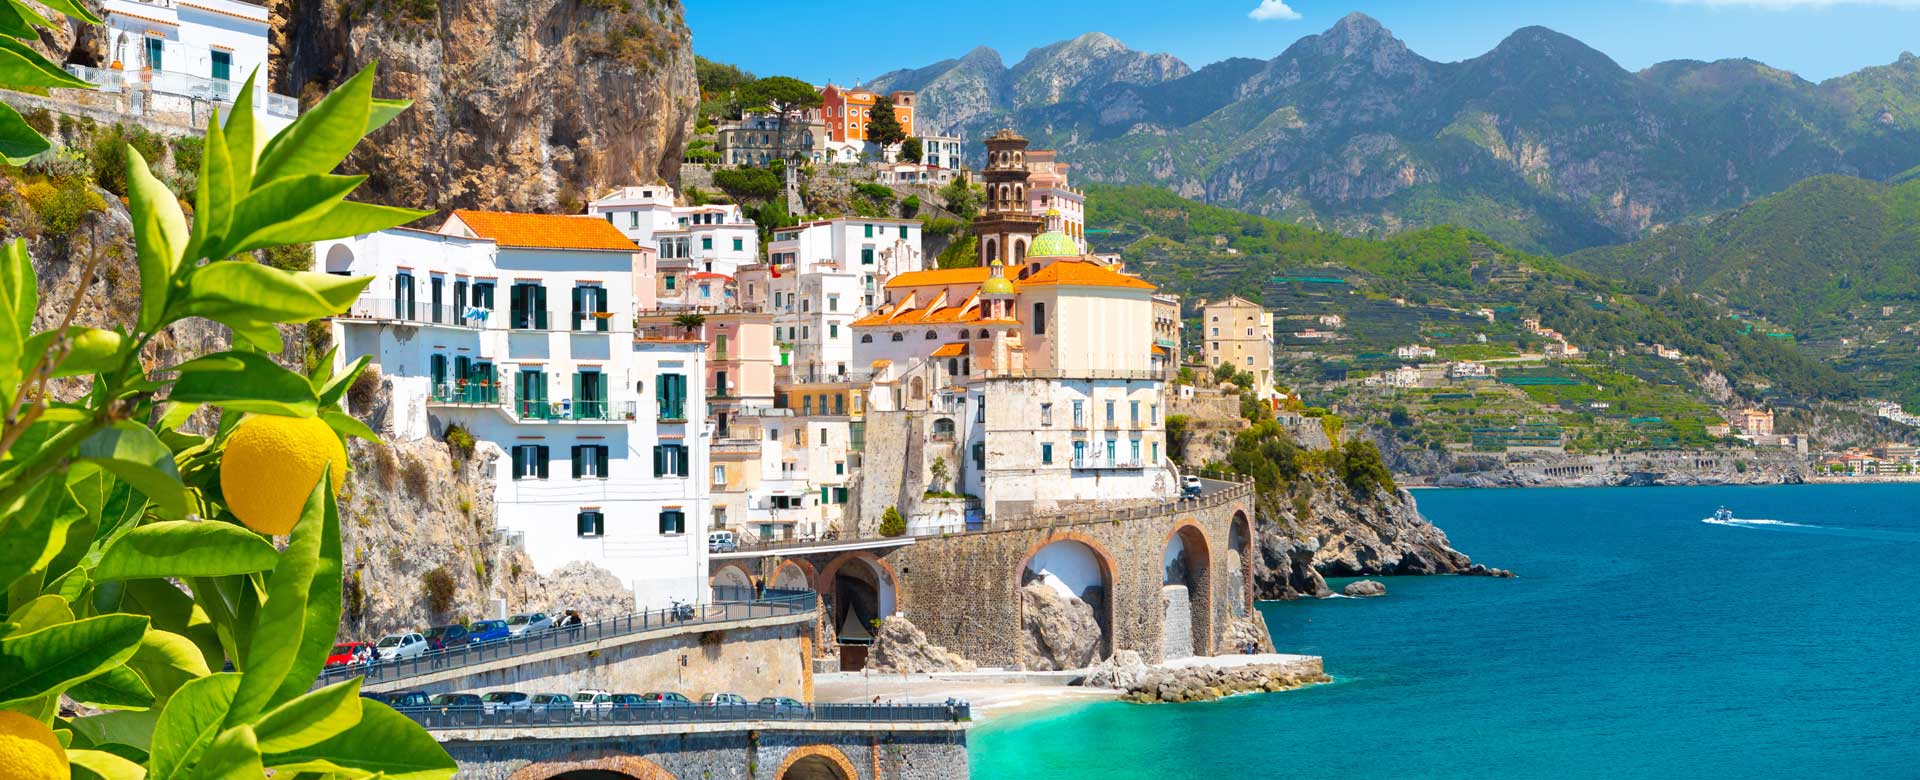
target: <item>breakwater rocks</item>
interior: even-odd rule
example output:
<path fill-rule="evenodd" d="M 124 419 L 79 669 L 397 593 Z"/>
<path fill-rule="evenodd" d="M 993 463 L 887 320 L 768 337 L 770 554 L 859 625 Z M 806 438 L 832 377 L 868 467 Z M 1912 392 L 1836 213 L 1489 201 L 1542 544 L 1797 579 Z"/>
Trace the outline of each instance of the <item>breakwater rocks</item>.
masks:
<path fill-rule="evenodd" d="M 1159 666 L 1146 666 L 1137 653 L 1122 651 L 1113 658 L 1091 667 L 1083 684 L 1123 690 L 1122 700 L 1137 703 L 1178 703 L 1207 701 L 1242 693 L 1277 692 L 1330 681 L 1319 657 L 1275 654 L 1184 659 Z"/>

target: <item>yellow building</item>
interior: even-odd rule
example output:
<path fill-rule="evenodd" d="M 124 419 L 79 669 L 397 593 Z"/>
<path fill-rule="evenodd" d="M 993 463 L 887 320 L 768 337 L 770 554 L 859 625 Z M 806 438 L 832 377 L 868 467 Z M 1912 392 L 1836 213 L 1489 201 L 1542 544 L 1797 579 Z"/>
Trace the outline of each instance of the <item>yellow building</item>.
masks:
<path fill-rule="evenodd" d="M 1272 314 L 1258 304 L 1237 296 L 1231 296 L 1224 300 L 1201 305 L 1202 351 L 1209 369 L 1225 364 L 1252 374 L 1256 381 L 1255 387 L 1263 394 L 1271 391 L 1274 335 Z"/>

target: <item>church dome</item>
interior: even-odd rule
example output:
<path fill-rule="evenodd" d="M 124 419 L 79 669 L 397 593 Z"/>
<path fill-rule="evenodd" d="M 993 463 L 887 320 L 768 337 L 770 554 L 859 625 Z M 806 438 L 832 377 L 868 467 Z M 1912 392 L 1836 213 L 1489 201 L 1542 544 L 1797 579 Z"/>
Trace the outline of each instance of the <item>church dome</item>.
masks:
<path fill-rule="evenodd" d="M 1011 281 L 1002 275 L 1002 263 L 997 259 L 990 264 L 991 274 L 989 278 L 983 282 L 980 288 L 980 293 L 984 295 L 1013 295 L 1015 291 Z"/>
<path fill-rule="evenodd" d="M 1028 248 L 1026 254 L 1027 258 L 1048 258 L 1081 257 L 1081 252 L 1077 243 L 1063 232 L 1055 229 L 1039 234 Z"/>

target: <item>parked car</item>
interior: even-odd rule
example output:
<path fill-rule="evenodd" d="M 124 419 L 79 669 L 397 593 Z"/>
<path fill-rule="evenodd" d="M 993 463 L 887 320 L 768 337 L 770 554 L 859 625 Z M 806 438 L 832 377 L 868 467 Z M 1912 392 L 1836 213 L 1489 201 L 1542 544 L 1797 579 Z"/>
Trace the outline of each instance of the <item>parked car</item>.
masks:
<path fill-rule="evenodd" d="M 702 697 L 701 703 L 705 705 L 745 705 L 749 703 L 745 697 L 734 693 L 709 693 Z"/>
<path fill-rule="evenodd" d="M 467 627 L 461 624 L 453 624 L 430 628 L 424 635 L 430 649 L 438 651 L 461 646 L 467 644 L 470 637 L 470 633 Z"/>
<path fill-rule="evenodd" d="M 469 642 L 473 644 L 480 644 L 506 640 L 512 636 L 506 620 L 479 620 L 469 625 Z"/>
<path fill-rule="evenodd" d="M 360 698 L 366 699 L 383 703 L 390 703 L 391 694 L 365 691 L 359 693 Z"/>
<path fill-rule="evenodd" d="M 480 696 L 472 693 L 443 693 L 435 695 L 431 698 L 427 709 L 444 722 L 464 724 L 472 724 L 479 722 L 483 708 Z"/>
<path fill-rule="evenodd" d="M 612 700 L 612 693 L 603 690 L 589 689 L 576 692 L 572 697 L 573 706 L 577 711 L 584 712 L 591 710 L 605 710 L 610 707 Z"/>
<path fill-rule="evenodd" d="M 551 721 L 569 721 L 573 719 L 576 710 L 573 697 L 567 694 L 534 694 L 530 701 L 530 712 L 537 719 L 543 719 Z"/>
<path fill-rule="evenodd" d="M 533 613 L 523 613 L 510 616 L 507 620 L 508 629 L 511 635 L 517 637 L 526 634 L 537 634 L 551 629 L 554 625 L 553 621 L 546 613 L 535 612 Z"/>
<path fill-rule="evenodd" d="M 362 662 L 370 652 L 372 646 L 368 643 L 359 641 L 351 641 L 334 645 L 325 662 L 325 667 L 339 667 Z"/>
<path fill-rule="evenodd" d="M 1199 477 L 1191 475 L 1186 475 L 1183 480 L 1183 497 L 1188 498 L 1196 498 L 1202 495 L 1204 491 L 1203 483 Z"/>
<path fill-rule="evenodd" d="M 412 707 L 426 707 L 431 706 L 433 697 L 422 691 L 402 691 L 387 695 L 386 704 L 397 709 Z"/>
<path fill-rule="evenodd" d="M 647 700 L 643 695 L 628 693 L 617 693 L 610 695 L 607 707 L 611 710 L 616 711 L 658 706 L 657 703 Z"/>
<path fill-rule="evenodd" d="M 485 694 L 480 697 L 484 712 L 491 714 L 506 714 L 520 712 L 526 712 L 531 710 L 531 697 L 525 693 L 513 691 L 495 691 Z"/>
<path fill-rule="evenodd" d="M 652 692 L 643 694 L 642 698 L 649 702 L 664 706 L 690 706 L 694 703 L 682 694 L 671 692 Z"/>
<path fill-rule="evenodd" d="M 708 544 L 710 553 L 725 553 L 738 551 L 738 540 L 732 531 L 721 530 L 708 533 Z"/>
<path fill-rule="evenodd" d="M 389 660 L 416 657 L 426 652 L 430 648 L 427 639 L 420 632 L 406 632 L 386 635 L 375 646 L 381 660 Z"/>
<path fill-rule="evenodd" d="M 758 706 L 771 709 L 777 712 L 798 711 L 804 709 L 805 705 L 795 699 L 788 697 L 764 697 L 757 702 Z"/>

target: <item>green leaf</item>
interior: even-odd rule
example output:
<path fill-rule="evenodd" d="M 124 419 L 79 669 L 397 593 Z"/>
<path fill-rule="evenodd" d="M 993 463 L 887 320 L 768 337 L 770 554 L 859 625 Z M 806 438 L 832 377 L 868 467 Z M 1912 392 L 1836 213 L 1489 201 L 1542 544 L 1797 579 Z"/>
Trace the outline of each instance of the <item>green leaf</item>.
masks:
<path fill-rule="evenodd" d="M 235 673 L 220 673 L 193 680 L 180 687 L 166 704 L 153 731 L 147 766 L 151 780 L 168 780 L 175 777 L 185 778 L 216 735 L 237 691 L 242 675 Z"/>
<path fill-rule="evenodd" d="M 320 416 L 322 420 L 337 433 L 343 436 L 357 437 L 370 442 L 380 442 L 378 434 L 358 419 L 336 409 L 329 409 L 322 412 Z"/>
<path fill-rule="evenodd" d="M 92 745 L 119 744 L 137 748 L 143 752 L 149 749 L 152 734 L 160 714 L 157 709 L 143 710 L 117 710 L 68 720 L 74 731 Z"/>
<path fill-rule="evenodd" d="M 218 257 L 230 256 L 276 243 L 266 235 L 283 233 L 289 225 L 308 224 L 325 216 L 367 177 L 324 174 L 312 174 L 269 182 L 246 194 L 235 203 L 227 233 L 216 245 L 208 244 L 205 254 Z"/>
<path fill-rule="evenodd" d="M 307 243 L 366 234 L 409 223 L 433 212 L 427 211 L 339 200 L 322 212 L 308 212 L 302 217 L 269 224 L 237 241 L 236 251 L 245 251 L 261 247 Z"/>
<path fill-rule="evenodd" d="M 329 477 L 323 475 L 309 495 L 303 513 L 290 534 L 288 544 L 267 582 L 267 597 L 254 623 L 252 636 L 263 641 L 249 642 L 243 650 L 245 676 L 225 722 L 228 727 L 251 721 L 260 712 L 311 687 L 338 628 L 339 590 L 337 524 L 329 535 L 326 518 L 333 503 Z M 308 637 L 310 601 L 315 609 L 326 610 L 329 589 L 334 622 L 321 629 L 318 641 L 326 644 L 317 658 L 307 658 L 313 637 Z M 334 554 L 331 567 L 324 561 L 327 536 L 333 537 Z"/>
<path fill-rule="evenodd" d="M 80 326 L 68 326 L 65 331 L 69 341 L 69 352 L 56 368 L 53 377 L 82 376 L 105 372 L 117 367 L 121 357 L 120 353 L 124 340 L 119 332 Z M 35 334 L 26 341 L 20 369 L 24 373 L 52 344 L 61 331 L 51 330 Z"/>
<path fill-rule="evenodd" d="M 195 768 L 195 776 L 211 778 L 254 778 L 263 777 L 265 773 L 255 734 L 249 726 L 239 726 L 220 733 L 207 747 Z"/>
<path fill-rule="evenodd" d="M 142 766 L 121 756 L 99 750 L 75 749 L 66 751 L 71 764 L 73 780 L 143 780 L 147 772 Z"/>
<path fill-rule="evenodd" d="M 233 165 L 219 110 L 215 108 L 209 120 L 195 194 L 194 223 L 189 243 L 183 254 L 183 261 L 191 263 L 205 256 L 204 248 L 219 243 L 229 228 L 238 190 L 233 178 Z M 225 255 L 211 259 L 225 260 Z"/>
<path fill-rule="evenodd" d="M 0 705 L 62 692 L 77 683 L 123 665 L 137 650 L 148 625 L 147 617 L 125 614 L 109 614 L 49 627 L 42 630 L 0 638 Z"/>
<path fill-rule="evenodd" d="M 235 411 L 297 417 L 313 417 L 317 410 L 317 401 L 310 383 L 305 377 L 281 366 L 266 356 L 251 352 L 230 351 L 207 355 L 177 366 L 178 375 L 168 399 L 177 402 L 211 404 Z"/>
<path fill-rule="evenodd" d="M 24 239 L 15 239 L 0 245 L 0 393 L 10 395 L 21 382 L 23 374 L 20 364 L 25 361 L 25 348 L 38 304 L 37 282 Z"/>
<path fill-rule="evenodd" d="M 358 724 L 363 716 L 359 694 L 362 679 L 355 677 L 297 697 L 268 712 L 253 724 L 262 753 L 281 753 L 302 749 L 334 737 Z"/>
<path fill-rule="evenodd" d="M 267 140 L 258 136 L 253 106 L 255 86 L 260 71 L 257 67 L 248 77 L 235 102 L 223 128 L 230 170 L 231 193 L 234 199 L 233 205 L 237 205 L 238 198 L 253 189 L 253 176 L 260 153 Z"/>
<path fill-rule="evenodd" d="M 30 573 L 43 571 L 65 546 L 68 529 L 85 515 L 85 510 L 76 502 L 62 479 L 47 479 L 34 486 L 12 505 L 0 512 L 0 570 L 0 589 Z"/>
<path fill-rule="evenodd" d="M 321 273 L 283 271 L 255 263 L 237 260 L 212 263 L 198 268 L 190 279 L 187 313 L 202 316 L 231 325 L 230 319 L 256 323 L 299 322 L 336 315 L 350 306 L 370 281 L 372 277 L 342 277 Z"/>
<path fill-rule="evenodd" d="M 36 0 L 43 5 L 57 12 L 89 25 L 104 25 L 104 20 L 94 14 L 82 4 L 71 0 Z"/>
<path fill-rule="evenodd" d="M 152 629 L 183 636 L 192 641 L 203 659 L 203 666 L 216 669 L 224 664 L 225 657 L 211 617 L 192 597 L 166 580 L 150 579 L 124 582 L 126 609 L 150 615 Z"/>
<path fill-rule="evenodd" d="M 376 67 L 369 65 L 343 83 L 317 104 L 308 110 L 267 145 L 253 178 L 254 190 L 289 177 L 328 173 L 340 164 L 369 129 L 372 106 L 372 90 Z"/>
<path fill-rule="evenodd" d="M 127 666 L 139 673 L 158 700 L 163 702 L 188 682 L 210 674 L 210 670 L 201 652 L 193 641 L 182 635 L 150 628 Z"/>
<path fill-rule="evenodd" d="M 0 102 L 0 158 L 8 165 L 24 165 L 27 161 L 51 148 L 51 143 L 30 126 L 18 112 L 9 105 Z"/>
<path fill-rule="evenodd" d="M 371 355 L 363 355 L 338 374 L 331 374 L 316 391 L 320 404 L 324 407 L 333 407 L 338 406 L 340 399 L 371 361 Z M 329 358 L 334 354 L 330 351 Z"/>
<path fill-rule="evenodd" d="M 124 709 L 140 709 L 151 707 L 155 701 L 154 695 L 139 674 L 127 666 L 118 666 L 107 670 L 103 673 L 78 683 L 66 690 L 66 694 L 78 702 L 94 707 Z"/>
<path fill-rule="evenodd" d="M 309 690 L 323 668 L 338 633 L 344 601 L 343 565 L 338 507 L 331 486 L 329 465 L 312 493 L 297 525 L 313 526 L 320 537 L 316 558 L 317 565 L 303 594 L 304 604 L 303 625 L 297 652 L 291 668 L 270 701 L 270 705 L 294 699 Z"/>
<path fill-rule="evenodd" d="M 21 41 L 6 37 L 0 37 L 0 83 L 14 89 L 27 86 L 93 89 L 93 85 L 68 73 Z"/>
<path fill-rule="evenodd" d="M 0 1 L 0 33 L 20 40 L 32 40 L 38 37 L 33 27 L 36 22 L 44 26 L 51 26 L 50 22 L 27 6 L 12 2 Z"/>
<path fill-rule="evenodd" d="M 369 120 L 364 134 L 370 134 L 382 127 L 410 107 L 412 101 L 403 99 L 386 99 L 374 98 L 371 103 Z"/>
<path fill-rule="evenodd" d="M 54 625 L 72 622 L 74 615 L 66 600 L 57 595 L 41 595 L 13 611 L 8 617 L 8 622 L 14 624 L 12 631 L 20 633 L 31 632 Z"/>
<path fill-rule="evenodd" d="M 79 461 L 96 463 L 136 488 L 170 517 L 184 516 L 187 511 L 187 499 L 169 449 L 146 427 L 123 420 L 93 435 L 80 444 L 77 455 Z"/>
<path fill-rule="evenodd" d="M 215 576 L 271 570 L 279 558 L 272 542 L 240 526 L 218 521 L 162 521 L 136 527 L 107 547 L 92 575 L 96 581 L 144 578 Z"/>
<path fill-rule="evenodd" d="M 184 403 L 171 400 L 167 405 L 157 426 L 162 430 L 173 430 L 178 428 L 194 415 L 203 405 L 196 403 Z"/>
<path fill-rule="evenodd" d="M 455 773 L 457 765 L 441 745 L 416 722 L 378 702 L 365 700 L 361 702 L 362 716 L 358 725 L 330 739 L 301 749 L 267 755 L 264 763 L 282 772 L 329 772 L 357 776 L 380 773 L 391 780 L 445 780 Z"/>
<path fill-rule="evenodd" d="M 129 144 L 126 149 L 127 182 L 130 213 L 140 274 L 140 295 L 141 303 L 138 328 L 142 331 L 156 330 L 168 305 L 173 277 L 180 264 L 181 251 L 189 241 L 188 225 L 174 193 L 153 176 L 146 160 Z"/>

